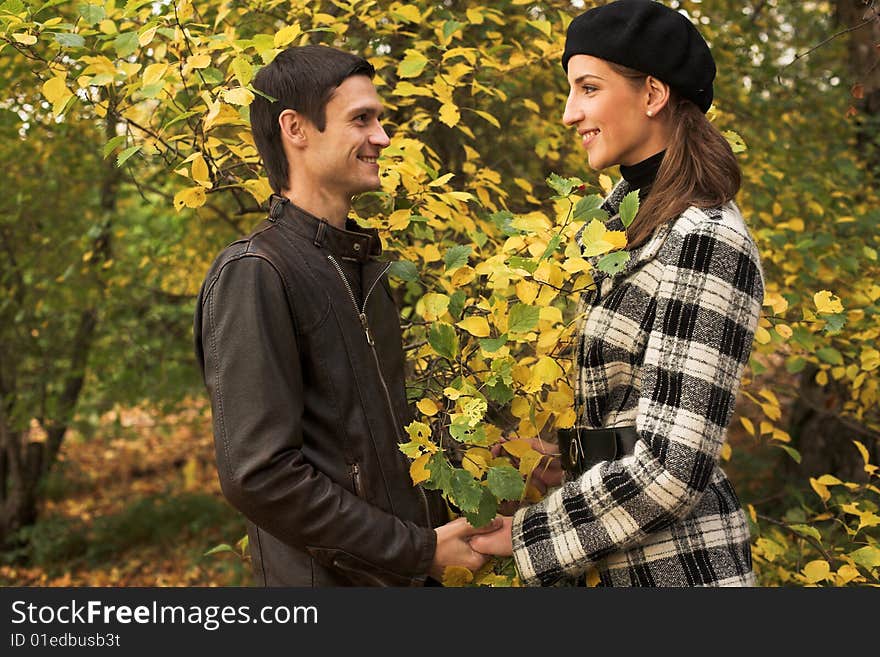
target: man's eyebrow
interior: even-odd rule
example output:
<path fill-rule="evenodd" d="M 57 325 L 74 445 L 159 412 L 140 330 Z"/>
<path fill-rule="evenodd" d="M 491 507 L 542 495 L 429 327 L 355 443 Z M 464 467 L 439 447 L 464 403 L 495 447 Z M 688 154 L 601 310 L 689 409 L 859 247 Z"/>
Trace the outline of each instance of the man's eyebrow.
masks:
<path fill-rule="evenodd" d="M 578 85 L 585 81 L 588 78 L 594 78 L 598 80 L 604 80 L 601 76 L 589 73 L 587 73 L 580 76 L 574 80 L 573 84 Z"/>
<path fill-rule="evenodd" d="M 384 110 L 373 106 L 361 106 L 353 108 L 350 112 L 350 116 L 355 117 L 359 116 L 362 114 L 375 115 L 376 117 L 381 119 L 384 115 Z"/>

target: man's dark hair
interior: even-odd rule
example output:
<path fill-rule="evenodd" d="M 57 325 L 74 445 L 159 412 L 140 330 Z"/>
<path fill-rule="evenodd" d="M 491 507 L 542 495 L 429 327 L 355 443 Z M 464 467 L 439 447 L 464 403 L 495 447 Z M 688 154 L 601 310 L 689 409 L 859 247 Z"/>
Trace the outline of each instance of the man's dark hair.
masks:
<path fill-rule="evenodd" d="M 292 109 L 304 116 L 322 132 L 326 126 L 326 106 L 336 88 L 346 79 L 355 75 L 365 75 L 371 79 L 375 74 L 374 66 L 361 57 L 328 46 L 310 45 L 289 48 L 279 53 L 273 61 L 259 70 L 253 81 L 253 88 L 277 100 L 273 102 L 257 95 L 250 106 L 250 118 L 255 144 L 266 168 L 270 185 L 275 192 L 280 194 L 287 186 L 289 178 L 288 164 L 281 141 L 278 118 L 283 110 Z"/>

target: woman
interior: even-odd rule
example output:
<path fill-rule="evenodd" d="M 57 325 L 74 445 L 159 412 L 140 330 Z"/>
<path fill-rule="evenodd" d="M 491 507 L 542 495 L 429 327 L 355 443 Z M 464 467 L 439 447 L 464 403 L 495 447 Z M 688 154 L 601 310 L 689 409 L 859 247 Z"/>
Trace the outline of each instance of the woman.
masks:
<path fill-rule="evenodd" d="M 624 229 L 616 212 L 625 193 L 638 188 L 642 206 L 628 230 L 630 258 L 623 270 L 610 277 L 597 272 L 595 289 L 584 294 L 577 354 L 577 429 L 568 442 L 559 438 L 569 480 L 539 503 L 505 517 L 501 530 L 472 538 L 471 547 L 486 554 L 512 555 L 525 585 L 550 585 L 590 573 L 606 586 L 754 586 L 747 519 L 718 461 L 761 308 L 763 285 L 758 252 L 733 199 L 740 186 L 740 171 L 729 145 L 704 116 L 712 103 L 715 66 L 709 48 L 689 19 L 651 0 L 621 0 L 588 11 L 570 23 L 562 62 L 571 87 L 562 121 L 577 130 L 593 170 L 620 164 L 623 179 L 604 202 L 613 229 Z"/>

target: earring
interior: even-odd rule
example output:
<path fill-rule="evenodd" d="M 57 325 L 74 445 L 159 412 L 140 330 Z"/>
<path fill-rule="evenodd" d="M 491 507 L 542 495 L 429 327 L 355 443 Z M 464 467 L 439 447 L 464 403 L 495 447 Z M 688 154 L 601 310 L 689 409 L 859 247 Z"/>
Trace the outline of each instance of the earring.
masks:
<path fill-rule="evenodd" d="M 647 116 L 649 117 L 653 117 L 653 113 L 654 114 L 652 110 L 648 110 L 646 113 Z"/>

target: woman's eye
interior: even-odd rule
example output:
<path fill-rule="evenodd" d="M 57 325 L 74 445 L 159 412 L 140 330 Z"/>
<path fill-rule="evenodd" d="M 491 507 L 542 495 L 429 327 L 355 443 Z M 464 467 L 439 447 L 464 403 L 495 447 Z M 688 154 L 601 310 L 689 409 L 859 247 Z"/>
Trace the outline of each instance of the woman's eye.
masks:
<path fill-rule="evenodd" d="M 585 85 L 581 88 L 587 93 L 591 93 L 597 90 L 597 88 L 593 86 L 589 85 Z"/>

